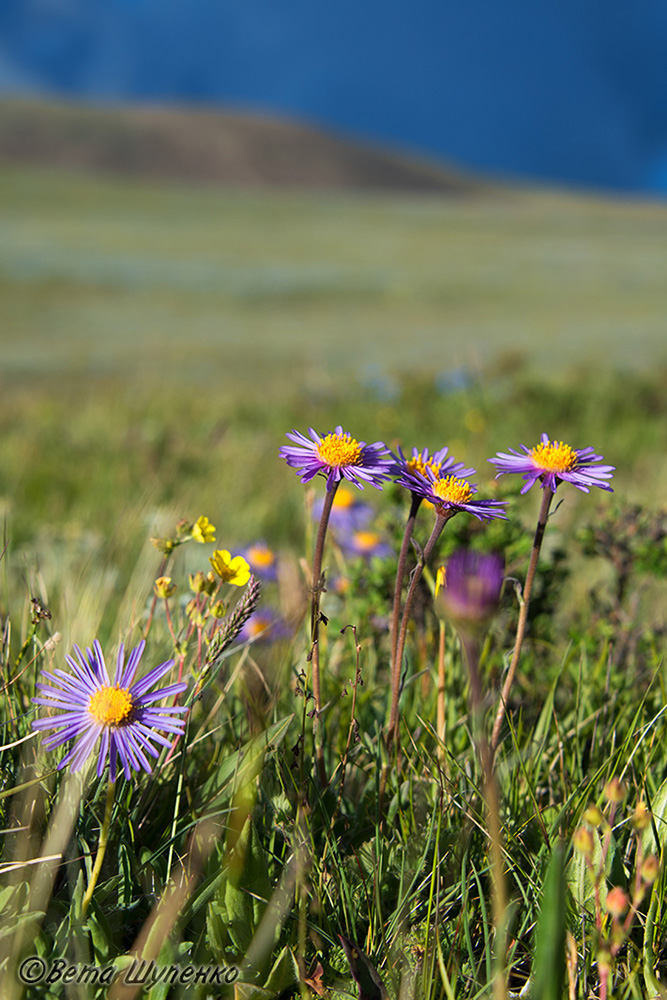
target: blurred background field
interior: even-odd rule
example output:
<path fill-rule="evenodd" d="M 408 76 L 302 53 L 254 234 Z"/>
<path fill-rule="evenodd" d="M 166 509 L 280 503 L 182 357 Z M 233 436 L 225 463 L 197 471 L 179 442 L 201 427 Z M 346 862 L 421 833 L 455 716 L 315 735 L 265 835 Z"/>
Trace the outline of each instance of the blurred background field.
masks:
<path fill-rule="evenodd" d="M 449 175 L 441 193 L 335 187 L 314 169 L 307 189 L 159 181 L 142 170 L 123 176 L 6 163 L 0 170 L 0 340 L 2 383 L 0 488 L 13 570 L 24 581 L 52 566 L 44 598 L 62 575 L 63 562 L 46 556 L 53 546 L 74 548 L 76 573 L 90 556 L 118 559 L 116 587 L 121 591 L 139 546 L 152 531 L 156 512 L 167 508 L 179 517 L 211 516 L 230 546 L 268 535 L 275 544 L 302 540 L 301 491 L 276 454 L 287 430 L 312 426 L 325 430 L 341 422 L 360 438 L 436 448 L 446 443 L 490 481 L 485 459 L 496 450 L 535 440 L 543 430 L 580 447 L 592 443 L 616 466 L 626 497 L 659 503 L 664 495 L 667 284 L 666 206 L 473 183 L 457 186 Z M 294 164 L 307 141 L 301 135 L 288 149 Z M 349 162 L 349 147 L 340 147 L 339 162 Z"/>
<path fill-rule="evenodd" d="M 561 375 L 573 366 L 650 370 L 667 360 L 664 326 L 667 309 L 665 228 L 667 207 L 646 203 L 623 203 L 497 188 L 447 196 L 327 191 L 196 187 L 5 166 L 0 175 L 0 256 L 3 372 L 10 376 L 49 374 L 140 376 L 249 379 L 254 385 L 284 367 L 300 379 L 321 381 L 338 372 L 366 382 L 426 369 L 444 377 L 461 366 L 480 370 L 509 353 L 513 362 L 524 359 L 544 373 Z"/>

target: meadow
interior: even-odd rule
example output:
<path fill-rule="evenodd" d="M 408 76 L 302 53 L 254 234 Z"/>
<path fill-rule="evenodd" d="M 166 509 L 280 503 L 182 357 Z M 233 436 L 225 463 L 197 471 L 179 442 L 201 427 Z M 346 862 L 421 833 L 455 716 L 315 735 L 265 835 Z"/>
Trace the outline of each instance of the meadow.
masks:
<path fill-rule="evenodd" d="M 5 997 L 258 997 L 465 998 L 660 997 L 667 974 L 665 722 L 666 405 L 663 209 L 534 193 L 497 192 L 460 200 L 206 191 L 7 169 L 2 171 L 0 491 L 4 520 L 1 605 L 3 674 L 0 974 Z M 112 782 L 96 748 L 58 769 L 71 743 L 46 749 L 32 723 L 60 710 L 33 703 L 43 670 L 59 679 L 76 644 L 93 664 L 97 638 L 113 673 L 119 641 L 128 652 L 146 639 L 139 676 L 171 658 L 169 706 L 187 706 L 145 773 L 136 745 Z M 304 486 L 279 453 L 289 431 L 333 433 L 338 424 L 360 441 L 448 453 L 475 470 L 478 497 L 504 503 L 505 519 L 479 520 L 461 504 L 430 547 L 435 511 L 421 502 L 407 549 L 404 533 L 415 495 L 393 478 L 340 497 L 324 536 L 320 508 L 331 491 L 320 475 Z M 613 492 L 558 481 L 530 589 L 527 580 L 543 490 L 509 474 L 495 480 L 495 453 L 538 445 L 542 432 L 579 450 L 590 446 L 614 467 Z M 504 584 L 480 610 L 478 577 L 468 570 L 462 604 L 452 611 L 436 572 L 460 550 L 502 557 Z M 105 726 L 126 735 L 144 710 L 135 703 L 130 716 Z M 402 655 L 396 653 L 396 621 L 410 598 Z M 403 546 L 407 560 L 396 592 L 397 560 Z"/>

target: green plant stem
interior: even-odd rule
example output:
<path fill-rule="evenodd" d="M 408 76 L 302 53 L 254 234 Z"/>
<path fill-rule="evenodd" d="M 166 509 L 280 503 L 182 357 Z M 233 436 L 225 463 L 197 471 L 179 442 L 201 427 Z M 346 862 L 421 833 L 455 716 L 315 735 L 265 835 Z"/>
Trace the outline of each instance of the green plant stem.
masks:
<path fill-rule="evenodd" d="M 33 622 L 29 631 L 19 651 L 14 663 L 14 670 L 18 669 L 36 633 L 37 626 L 35 622 Z"/>
<path fill-rule="evenodd" d="M 158 598 L 157 594 L 154 592 L 146 624 L 143 635 L 144 640 L 147 638 L 150 631 L 157 604 Z M 162 558 L 161 563 L 156 576 L 156 580 L 165 575 L 166 568 L 169 561 L 170 553 L 165 553 Z"/>
<path fill-rule="evenodd" d="M 495 757 L 509 697 L 520 655 L 526 628 L 530 599 L 539 556 L 546 526 L 550 506 L 554 493 L 548 488 L 544 488 L 540 510 L 521 602 L 516 638 L 510 666 L 503 686 L 491 736 L 491 756 Z"/>
<path fill-rule="evenodd" d="M 441 619 L 439 626 L 438 665 L 437 698 L 436 717 L 437 735 L 439 740 L 438 749 L 438 757 L 442 767 L 445 763 L 446 707 L 445 701 L 446 683 L 445 640 L 445 623 Z"/>
<path fill-rule="evenodd" d="M 106 850 L 111 822 L 115 792 L 115 781 L 110 780 L 107 789 L 105 811 L 100 831 L 100 835 L 97 852 L 89 883 L 85 894 L 83 898 L 81 911 L 82 919 L 85 919 L 102 866 Z"/>
<path fill-rule="evenodd" d="M 318 773 L 322 787 L 327 787 L 327 779 L 323 749 L 323 729 L 320 714 L 322 706 L 319 661 L 319 645 L 320 601 L 323 588 L 322 573 L 322 563 L 325 539 L 333 502 L 339 483 L 335 482 L 331 489 L 326 492 L 315 545 L 313 564 L 311 607 L 311 649 L 309 655 L 312 666 L 312 676 L 315 711 L 313 718 L 313 730 Z"/>

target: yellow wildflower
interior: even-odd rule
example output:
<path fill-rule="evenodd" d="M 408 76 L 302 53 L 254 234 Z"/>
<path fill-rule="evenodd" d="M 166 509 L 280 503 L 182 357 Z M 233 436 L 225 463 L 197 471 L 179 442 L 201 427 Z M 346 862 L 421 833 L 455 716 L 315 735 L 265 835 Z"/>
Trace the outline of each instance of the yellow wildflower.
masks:
<path fill-rule="evenodd" d="M 236 586 L 243 586 L 247 583 L 251 576 L 249 564 L 242 556 L 238 556 L 232 557 L 228 550 L 216 550 L 210 559 L 211 565 L 223 582 Z"/>
<path fill-rule="evenodd" d="M 206 516 L 202 515 L 197 520 L 192 527 L 191 531 L 191 535 L 194 540 L 200 543 L 204 543 L 215 542 L 215 533 L 216 529 Z"/>

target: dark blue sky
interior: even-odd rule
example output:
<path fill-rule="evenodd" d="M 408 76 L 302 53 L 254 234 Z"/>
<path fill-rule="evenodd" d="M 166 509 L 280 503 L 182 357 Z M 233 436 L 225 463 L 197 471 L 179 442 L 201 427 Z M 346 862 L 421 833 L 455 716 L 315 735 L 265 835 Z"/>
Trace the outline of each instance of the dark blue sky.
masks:
<path fill-rule="evenodd" d="M 667 192 L 667 0 L 398 0 L 194 0 L 2 0 L 0 7 L 0 89 L 109 101 L 155 100 L 168 102 L 219 104 L 296 116 L 353 135 L 420 152 L 485 172 L 630 192 Z"/>

